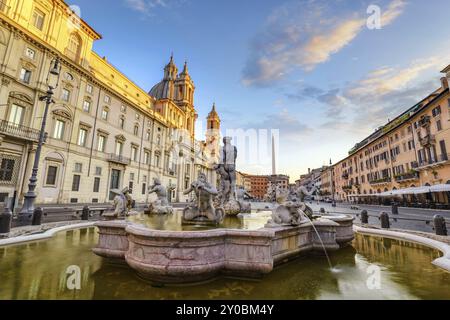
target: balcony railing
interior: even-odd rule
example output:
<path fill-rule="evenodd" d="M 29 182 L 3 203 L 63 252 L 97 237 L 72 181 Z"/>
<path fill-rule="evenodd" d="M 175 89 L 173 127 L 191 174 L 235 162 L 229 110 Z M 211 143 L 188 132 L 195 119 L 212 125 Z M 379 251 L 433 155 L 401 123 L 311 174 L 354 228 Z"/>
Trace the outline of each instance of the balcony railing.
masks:
<path fill-rule="evenodd" d="M 423 160 L 418 164 L 418 168 L 426 167 L 435 165 L 439 165 L 448 161 L 449 161 L 450 157 L 450 154 L 442 154 L 438 156 L 434 159 Z"/>
<path fill-rule="evenodd" d="M 415 180 L 419 179 L 419 173 L 417 172 L 412 172 L 408 173 L 402 174 L 395 176 L 395 180 L 398 182 L 413 180 Z"/>
<path fill-rule="evenodd" d="M 420 144 L 425 147 L 428 146 L 432 145 L 436 143 L 435 136 L 430 134 L 422 138 L 420 138 Z"/>
<path fill-rule="evenodd" d="M 30 128 L 22 125 L 20 125 L 3 120 L 0 120 L 0 133 L 8 135 L 26 140 L 33 141 L 39 141 L 39 139 L 40 131 L 35 129 Z"/>
<path fill-rule="evenodd" d="M 378 179 L 370 181 L 370 184 L 374 185 L 375 184 L 382 184 L 391 182 L 391 177 L 386 177 L 384 178 Z"/>
<path fill-rule="evenodd" d="M 108 154 L 107 160 L 110 162 L 116 163 L 124 165 L 128 165 L 131 163 L 131 159 L 120 155 L 112 154 Z"/>

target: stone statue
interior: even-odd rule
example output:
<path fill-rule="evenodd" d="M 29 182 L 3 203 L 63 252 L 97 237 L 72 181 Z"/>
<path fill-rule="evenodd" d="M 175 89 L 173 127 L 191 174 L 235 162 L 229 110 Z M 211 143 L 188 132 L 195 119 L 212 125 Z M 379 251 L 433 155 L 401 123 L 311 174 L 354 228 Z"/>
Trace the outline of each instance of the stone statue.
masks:
<path fill-rule="evenodd" d="M 271 203 L 276 202 L 276 184 L 269 182 L 269 184 L 268 188 L 264 197 L 264 201 L 266 202 L 270 202 Z"/>
<path fill-rule="evenodd" d="M 194 191 L 195 198 L 183 211 L 183 218 L 182 220 L 183 224 L 218 224 L 222 222 L 224 217 L 224 210 L 221 208 L 215 208 L 213 202 L 213 198 L 218 195 L 218 191 L 211 185 L 207 181 L 205 174 L 200 173 L 197 181 L 193 182 L 188 190 L 184 191 L 185 196 L 186 195 Z"/>
<path fill-rule="evenodd" d="M 306 196 L 311 196 L 317 192 L 319 190 L 314 185 L 310 192 L 309 192 L 305 186 L 299 186 L 295 191 L 295 192 L 299 198 L 299 200 L 303 203 Z"/>
<path fill-rule="evenodd" d="M 313 213 L 312 209 L 305 204 L 304 201 L 305 196 L 310 196 L 316 192 L 317 188 L 309 191 L 303 186 L 296 188 L 292 188 L 289 190 L 282 190 L 278 188 L 277 192 L 277 201 L 280 205 L 272 211 L 272 219 L 268 221 L 267 227 L 292 226 L 296 226 L 308 221 L 314 219 Z"/>
<path fill-rule="evenodd" d="M 250 202 L 245 201 L 245 197 L 250 198 L 252 198 L 252 196 L 246 192 L 245 188 L 243 186 L 239 186 L 236 191 L 236 194 L 237 200 L 240 206 L 240 212 L 243 213 L 251 213 L 251 206 Z"/>
<path fill-rule="evenodd" d="M 168 195 L 167 190 L 168 189 L 170 193 L 175 187 L 171 185 L 167 189 L 163 186 L 158 178 L 153 178 L 154 184 L 149 187 L 149 194 L 156 193 L 157 199 L 149 204 L 148 208 L 143 212 L 146 214 L 173 214 L 173 208 L 169 205 L 167 195 Z"/>
<path fill-rule="evenodd" d="M 224 137 L 223 142 L 224 144 L 220 151 L 220 160 L 219 164 L 215 165 L 214 168 L 219 176 L 220 178 L 220 189 L 218 199 L 218 203 L 224 210 L 227 215 L 236 215 L 240 213 L 240 206 L 236 198 L 236 168 L 237 148 L 231 144 L 231 137 Z"/>
<path fill-rule="evenodd" d="M 109 219 L 116 219 L 121 216 L 128 216 L 130 210 L 132 206 L 132 200 L 133 202 L 131 195 L 130 196 L 128 187 L 126 187 L 122 190 L 114 189 L 110 191 L 116 195 L 113 200 L 113 202 L 114 212 L 106 213 L 103 214 L 103 216 Z"/>

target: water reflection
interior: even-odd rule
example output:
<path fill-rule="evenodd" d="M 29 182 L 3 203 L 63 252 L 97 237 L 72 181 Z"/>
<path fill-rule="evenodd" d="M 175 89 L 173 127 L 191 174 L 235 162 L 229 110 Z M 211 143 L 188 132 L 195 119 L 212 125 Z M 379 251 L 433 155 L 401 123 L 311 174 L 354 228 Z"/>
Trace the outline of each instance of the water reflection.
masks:
<path fill-rule="evenodd" d="M 326 260 L 322 255 L 308 255 L 287 264 L 280 266 L 261 280 L 249 280 L 221 278 L 205 284 L 190 286 L 157 288 L 139 279 L 133 271 L 124 265 L 113 265 L 91 253 L 91 249 L 96 243 L 98 238 L 95 228 L 61 233 L 51 240 L 0 249 L 0 299 L 241 299 L 245 300 L 254 299 L 450 299 L 450 274 L 430 264 L 440 253 L 414 244 L 358 235 L 352 245 L 330 255 L 336 270 L 330 270 Z M 68 277 L 66 270 L 71 265 L 79 265 L 81 272 L 81 290 L 68 290 L 66 285 Z M 367 287 L 368 269 L 370 265 L 379 266 L 381 271 L 381 290 L 371 290 Z M 229 224 L 241 225 L 234 218 Z M 163 227 L 168 226 L 159 221 Z"/>

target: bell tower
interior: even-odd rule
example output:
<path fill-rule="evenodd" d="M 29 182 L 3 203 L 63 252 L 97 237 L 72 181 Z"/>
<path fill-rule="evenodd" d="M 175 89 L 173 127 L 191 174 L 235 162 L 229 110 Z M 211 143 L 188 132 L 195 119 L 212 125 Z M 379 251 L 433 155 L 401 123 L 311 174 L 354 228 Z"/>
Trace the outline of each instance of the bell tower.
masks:
<path fill-rule="evenodd" d="M 186 109 L 193 108 L 194 102 L 194 95 L 195 87 L 193 82 L 188 71 L 187 61 L 185 63 L 182 71 L 177 77 L 175 83 L 175 100 L 178 105 Z"/>
<path fill-rule="evenodd" d="M 217 156 L 219 152 L 220 136 L 220 124 L 221 122 L 216 109 L 215 103 L 214 102 L 212 109 L 208 115 L 207 119 L 206 142 L 207 146 L 210 151 L 211 156 Z"/>

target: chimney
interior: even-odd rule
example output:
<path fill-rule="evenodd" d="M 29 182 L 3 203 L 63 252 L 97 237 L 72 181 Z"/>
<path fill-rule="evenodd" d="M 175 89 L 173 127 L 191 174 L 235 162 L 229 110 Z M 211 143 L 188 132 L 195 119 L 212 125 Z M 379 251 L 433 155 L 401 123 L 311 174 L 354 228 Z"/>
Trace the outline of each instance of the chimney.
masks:
<path fill-rule="evenodd" d="M 444 90 L 449 88 L 449 86 L 448 79 L 446 77 L 442 77 L 441 80 L 441 85 Z"/>

